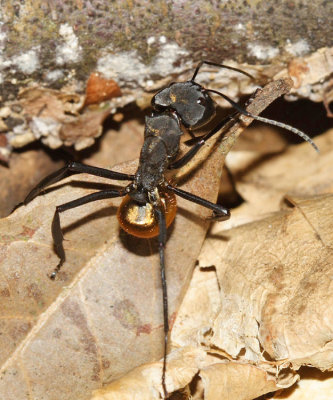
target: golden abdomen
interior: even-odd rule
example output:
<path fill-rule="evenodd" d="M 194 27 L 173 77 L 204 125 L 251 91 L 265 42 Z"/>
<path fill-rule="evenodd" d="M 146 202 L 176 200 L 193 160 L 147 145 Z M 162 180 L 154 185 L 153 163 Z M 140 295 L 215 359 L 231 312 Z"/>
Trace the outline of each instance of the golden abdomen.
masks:
<path fill-rule="evenodd" d="M 132 199 L 129 195 L 126 195 L 123 200 L 118 210 L 117 215 L 119 223 L 122 229 L 132 235 L 143 238 L 149 238 L 157 236 L 159 232 L 158 222 L 155 217 L 153 206 L 149 203 L 143 204 L 139 204 Z M 166 224 L 167 228 L 174 220 L 177 210 L 176 197 L 174 193 L 166 189 L 160 189 L 159 193 L 165 213 Z"/>

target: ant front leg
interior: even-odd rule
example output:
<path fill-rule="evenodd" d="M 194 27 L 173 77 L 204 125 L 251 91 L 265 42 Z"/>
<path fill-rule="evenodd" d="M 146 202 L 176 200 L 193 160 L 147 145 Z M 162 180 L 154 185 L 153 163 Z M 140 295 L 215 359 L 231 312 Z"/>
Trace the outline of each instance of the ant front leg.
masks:
<path fill-rule="evenodd" d="M 60 260 L 58 264 L 50 276 L 50 278 L 54 280 L 57 274 L 61 268 L 66 259 L 65 253 L 63 245 L 63 239 L 64 239 L 60 223 L 60 218 L 59 214 L 67 210 L 75 208 L 88 203 L 104 199 L 119 197 L 124 196 L 127 192 L 124 190 L 105 190 L 96 192 L 75 200 L 69 202 L 58 206 L 56 208 L 52 223 L 52 235 L 56 253 Z"/>
<path fill-rule="evenodd" d="M 28 203 L 42 192 L 44 188 L 45 188 L 63 179 L 68 176 L 75 174 L 82 173 L 88 173 L 86 174 L 107 178 L 113 180 L 123 180 L 134 181 L 134 175 L 125 174 L 105 169 L 87 165 L 81 163 L 73 162 L 69 162 L 66 166 L 54 172 L 45 178 L 33 189 L 30 192 L 24 200 L 24 204 Z"/>
<path fill-rule="evenodd" d="M 226 208 L 219 204 L 216 204 L 208 201 L 202 198 L 167 184 L 167 188 L 172 191 L 177 195 L 185 199 L 200 205 L 213 211 L 212 215 L 209 219 L 220 221 L 222 221 L 226 220 L 230 218 L 230 211 Z"/>
<path fill-rule="evenodd" d="M 205 135 L 196 143 L 192 146 L 192 148 L 179 159 L 172 163 L 168 166 L 168 169 L 178 169 L 182 167 L 188 163 L 196 154 L 202 147 L 206 142 L 209 139 L 217 133 L 223 128 L 227 126 L 233 119 L 236 115 L 236 113 L 232 114 L 234 115 L 229 116 L 224 119 L 218 124 L 210 132 Z"/>

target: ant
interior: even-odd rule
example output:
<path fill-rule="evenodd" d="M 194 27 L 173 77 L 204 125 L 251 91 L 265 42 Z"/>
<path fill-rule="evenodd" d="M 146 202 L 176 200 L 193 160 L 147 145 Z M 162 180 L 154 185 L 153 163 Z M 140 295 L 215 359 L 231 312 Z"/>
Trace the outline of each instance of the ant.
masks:
<path fill-rule="evenodd" d="M 121 189 L 106 189 L 79 198 L 56 207 L 51 229 L 56 253 L 59 258 L 59 263 L 49 277 L 55 279 L 66 259 L 63 244 L 63 236 L 60 223 L 60 213 L 97 200 L 119 197 L 124 197 L 117 213 L 119 224 L 128 234 L 143 238 L 158 237 L 161 279 L 163 298 L 164 341 L 164 350 L 162 374 L 161 380 L 164 399 L 168 396 L 166 385 L 167 350 L 169 329 L 167 287 L 165 272 L 165 253 L 167 229 L 174 220 L 176 213 L 176 195 L 212 210 L 212 220 L 227 220 L 230 216 L 229 210 L 219 204 L 215 204 L 193 194 L 177 188 L 168 182 L 165 177 L 166 171 L 180 168 L 189 162 L 205 143 L 210 138 L 219 132 L 239 113 L 257 120 L 286 129 L 298 135 L 311 144 L 317 152 L 317 147 L 306 134 L 291 126 L 252 114 L 244 109 L 227 96 L 217 91 L 205 88 L 194 81 L 203 64 L 229 69 L 243 74 L 253 79 L 247 72 L 229 66 L 208 61 L 201 61 L 197 66 L 191 79 L 184 82 L 174 82 L 154 95 L 151 102 L 153 111 L 145 120 L 144 142 L 141 150 L 138 168 L 134 175 L 121 173 L 76 162 L 69 162 L 66 166 L 46 177 L 29 193 L 24 202 L 26 204 L 42 192 L 44 188 L 59 181 L 72 174 L 85 173 L 113 180 L 130 181 L 128 185 Z M 216 104 L 209 93 L 223 97 L 236 110 L 234 114 L 217 123 L 211 131 L 197 139 L 190 149 L 181 157 L 176 159 L 179 152 L 180 141 L 184 127 L 192 137 L 196 138 L 192 131 L 205 125 L 214 118 L 216 111 Z"/>

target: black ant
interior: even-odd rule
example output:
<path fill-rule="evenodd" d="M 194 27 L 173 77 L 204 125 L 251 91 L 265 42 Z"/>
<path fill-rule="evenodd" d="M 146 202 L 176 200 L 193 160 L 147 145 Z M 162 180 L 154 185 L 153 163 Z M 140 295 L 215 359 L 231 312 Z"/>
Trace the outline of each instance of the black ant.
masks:
<path fill-rule="evenodd" d="M 98 200 L 119 197 L 124 197 L 117 214 L 120 226 L 129 234 L 142 238 L 158 237 L 161 277 L 163 297 L 164 332 L 164 353 L 162 375 L 161 379 L 164 399 L 168 394 L 165 381 L 168 337 L 169 332 L 167 288 L 165 273 L 165 250 L 167 231 L 168 226 L 173 222 L 176 214 L 176 195 L 212 210 L 212 219 L 225 220 L 230 217 L 229 210 L 219 204 L 215 204 L 193 194 L 175 187 L 166 180 L 165 175 L 166 170 L 178 169 L 188 163 L 205 143 L 210 138 L 221 130 L 238 113 L 266 123 L 284 128 L 298 135 L 311 144 L 318 151 L 317 147 L 306 134 L 291 126 L 252 114 L 245 110 L 224 94 L 201 86 L 195 80 L 200 68 L 205 64 L 236 71 L 253 78 L 250 74 L 236 68 L 207 61 L 203 61 L 198 64 L 191 79 L 184 82 L 176 82 L 161 90 L 154 96 L 151 103 L 153 110 L 150 116 L 146 117 L 145 124 L 144 142 L 141 150 L 139 165 L 135 175 L 131 175 L 112 171 L 75 162 L 71 162 L 66 166 L 46 177 L 29 193 L 25 200 L 25 204 L 41 193 L 44 188 L 59 181 L 72 174 L 84 173 L 114 180 L 131 181 L 124 189 L 108 189 L 99 191 L 61 205 L 57 206 L 52 223 L 52 234 L 56 253 L 60 260 L 49 278 L 54 279 L 65 261 L 65 252 L 63 246 L 63 236 L 60 224 L 59 214 L 67 210 Z M 222 97 L 232 105 L 237 112 L 221 121 L 209 132 L 197 140 L 185 155 L 176 160 L 179 151 L 180 139 L 183 133 L 182 126 L 194 137 L 192 130 L 206 125 L 216 114 L 216 104 L 209 93 L 217 94 Z"/>

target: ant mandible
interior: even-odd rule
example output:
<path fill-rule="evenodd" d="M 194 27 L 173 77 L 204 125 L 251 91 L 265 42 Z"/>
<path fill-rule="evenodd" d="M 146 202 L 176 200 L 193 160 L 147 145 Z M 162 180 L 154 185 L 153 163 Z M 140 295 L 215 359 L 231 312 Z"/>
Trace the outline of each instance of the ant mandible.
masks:
<path fill-rule="evenodd" d="M 203 64 L 229 69 L 243 74 L 253 78 L 250 74 L 241 70 L 225 65 L 207 61 L 201 61 L 196 68 L 191 79 L 184 82 L 175 82 L 156 93 L 151 102 L 153 110 L 150 116 L 146 117 L 145 122 L 144 142 L 141 150 L 138 169 L 134 175 L 121 173 L 76 162 L 69 162 L 66 166 L 46 177 L 29 193 L 24 202 L 28 203 L 46 187 L 59 181 L 72 174 L 85 173 L 113 180 L 122 180 L 132 182 L 122 189 L 109 189 L 99 191 L 61 205 L 57 206 L 52 223 L 52 235 L 56 253 L 60 260 L 49 278 L 54 279 L 66 260 L 63 244 L 63 236 L 60 223 L 60 213 L 94 201 L 118 197 L 124 197 L 117 213 L 118 220 L 121 228 L 131 235 L 144 238 L 158 237 L 161 279 L 163 298 L 164 340 L 164 351 L 162 375 L 161 379 L 164 399 L 168 394 L 165 381 L 166 375 L 168 335 L 169 331 L 167 287 L 165 272 L 165 252 L 167 229 L 174 219 L 176 214 L 176 195 L 212 210 L 212 219 L 225 220 L 230 217 L 229 210 L 219 204 L 215 204 L 193 194 L 175 187 L 166 180 L 165 175 L 166 170 L 178 169 L 188 163 L 205 143 L 210 138 L 219 132 L 234 116 L 228 117 L 217 123 L 213 129 L 202 137 L 180 158 L 176 160 L 179 151 L 180 139 L 183 133 L 182 126 L 194 137 L 192 130 L 205 126 L 216 114 L 216 104 L 209 93 L 219 95 L 232 105 L 238 113 L 269 124 L 284 128 L 298 135 L 311 144 L 318 151 L 317 147 L 306 134 L 291 126 L 272 120 L 254 115 L 245 110 L 227 96 L 217 91 L 205 88 L 194 81 Z"/>

